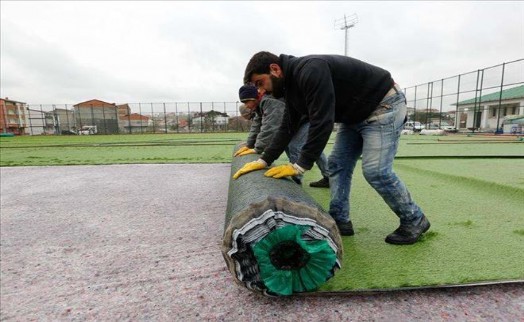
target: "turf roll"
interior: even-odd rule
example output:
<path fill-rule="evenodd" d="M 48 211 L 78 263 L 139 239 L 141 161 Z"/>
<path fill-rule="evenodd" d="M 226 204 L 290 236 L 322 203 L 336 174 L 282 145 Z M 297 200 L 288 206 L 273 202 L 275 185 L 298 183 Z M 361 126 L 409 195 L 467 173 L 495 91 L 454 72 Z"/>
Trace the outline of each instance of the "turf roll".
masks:
<path fill-rule="evenodd" d="M 245 174 L 237 179 L 230 179 L 222 248 L 222 252 L 228 268 L 237 283 L 255 292 L 271 296 L 284 296 L 298 293 L 314 291 L 334 275 L 341 266 L 343 251 L 341 237 L 334 221 L 298 184 L 289 179 L 276 179 L 264 177 L 264 169 Z M 258 159 L 259 155 L 253 154 L 240 157 L 232 157 L 231 176 L 245 164 Z"/>

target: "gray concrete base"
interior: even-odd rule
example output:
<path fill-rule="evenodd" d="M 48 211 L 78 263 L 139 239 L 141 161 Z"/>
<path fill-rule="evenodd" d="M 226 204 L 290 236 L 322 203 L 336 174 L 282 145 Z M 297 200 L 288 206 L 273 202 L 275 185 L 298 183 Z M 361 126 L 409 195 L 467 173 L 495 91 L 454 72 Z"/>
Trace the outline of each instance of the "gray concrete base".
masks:
<path fill-rule="evenodd" d="M 0 168 L 1 179 L 0 264 L 0 320 L 222 320 L 379 320 L 515 320 L 524 316 L 524 293 L 522 285 L 501 285 L 459 289 L 413 291 L 371 295 L 281 298 L 273 299 L 257 295 L 235 284 L 225 265 L 220 249 L 227 198 L 230 166 L 225 164 L 181 165 L 136 165 Z"/>

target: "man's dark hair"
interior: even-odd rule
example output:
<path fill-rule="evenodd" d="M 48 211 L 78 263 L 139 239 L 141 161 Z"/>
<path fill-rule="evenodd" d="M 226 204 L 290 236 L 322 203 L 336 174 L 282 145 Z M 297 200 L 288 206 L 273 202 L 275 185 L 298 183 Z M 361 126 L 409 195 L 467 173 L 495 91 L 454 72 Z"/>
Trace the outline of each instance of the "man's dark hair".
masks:
<path fill-rule="evenodd" d="M 264 51 L 257 53 L 251 58 L 246 67 L 244 77 L 244 84 L 249 83 L 253 74 L 270 74 L 270 64 L 277 63 L 275 64 L 280 64 L 280 60 L 279 57 L 272 53 Z"/>

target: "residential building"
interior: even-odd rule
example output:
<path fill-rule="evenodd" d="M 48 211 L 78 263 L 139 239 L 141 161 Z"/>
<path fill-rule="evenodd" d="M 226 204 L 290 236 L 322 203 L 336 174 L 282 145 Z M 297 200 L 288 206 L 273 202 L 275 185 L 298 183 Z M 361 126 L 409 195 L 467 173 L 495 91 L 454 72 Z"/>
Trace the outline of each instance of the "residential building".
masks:
<path fill-rule="evenodd" d="M 487 132 L 501 132 L 504 120 L 509 118 L 513 118 L 518 115 L 524 115 L 524 85 L 515 87 L 477 97 L 452 104 L 458 106 L 458 112 L 456 116 L 456 124 L 460 124 L 460 129 L 477 130 Z"/>
<path fill-rule="evenodd" d="M 118 113 L 118 125 L 120 133 L 130 134 L 133 133 L 144 133 L 148 132 L 148 128 L 152 125 L 152 121 L 150 117 L 146 116 L 136 113 L 131 113 L 131 109 L 128 104 L 117 105 Z"/>
<path fill-rule="evenodd" d="M 26 103 L 12 100 L 6 97 L 5 99 L 0 99 L 0 133 L 12 133 L 16 135 L 21 135 L 25 134 L 25 130 L 28 126 L 27 121 L 27 108 Z"/>
<path fill-rule="evenodd" d="M 146 116 L 136 113 L 131 113 L 123 116 L 119 116 L 119 126 L 121 133 L 144 133 L 148 132 L 148 128 L 153 125 L 150 117 Z"/>
<path fill-rule="evenodd" d="M 53 114 L 58 125 L 57 132 L 57 133 L 61 133 L 64 131 L 74 131 L 78 130 L 78 129 L 75 122 L 75 115 L 73 110 L 69 110 L 64 108 L 56 108 L 53 110 Z"/>
<path fill-rule="evenodd" d="M 114 134 L 119 133 L 118 114 L 118 109 L 115 103 L 109 103 L 96 99 L 94 99 L 74 105 L 74 109 L 75 123 L 78 128 L 82 128 L 82 126 L 97 126 L 97 132 L 101 134 Z"/>
<path fill-rule="evenodd" d="M 192 129 L 200 131 L 206 131 L 211 129 L 212 131 L 221 130 L 227 130 L 227 125 L 229 121 L 229 117 L 228 114 L 212 110 L 211 111 L 202 113 L 195 113 L 193 118 L 191 119 Z"/>
<path fill-rule="evenodd" d="M 28 125 L 25 129 L 25 134 L 32 135 L 40 135 L 57 134 L 59 126 L 56 118 L 52 112 L 46 112 L 41 110 L 28 108 L 27 111 L 27 123 Z"/>

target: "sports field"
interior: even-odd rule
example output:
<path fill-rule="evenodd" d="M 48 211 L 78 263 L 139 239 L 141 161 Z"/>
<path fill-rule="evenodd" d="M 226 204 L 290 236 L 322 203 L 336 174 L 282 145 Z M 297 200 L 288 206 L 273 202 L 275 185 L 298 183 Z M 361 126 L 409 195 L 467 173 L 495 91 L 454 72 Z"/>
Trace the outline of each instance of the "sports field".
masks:
<path fill-rule="evenodd" d="M 355 236 L 343 237 L 344 251 L 343 268 L 313 296 L 270 299 L 262 298 L 235 284 L 220 253 L 233 147 L 246 137 L 245 133 L 232 134 L 195 134 L 167 135 L 0 138 L 1 184 L 1 315 L 7 319 L 30 320 L 42 317 L 53 320 L 78 319 L 110 320 L 114 318 L 160 320 L 175 316 L 189 320 L 270 320 L 278 316 L 286 320 L 336 319 L 341 320 L 403 320 L 415 318 L 421 320 L 512 320 L 522 315 L 524 251 L 524 143 L 517 137 L 448 136 L 444 137 L 402 136 L 395 169 L 431 221 L 432 227 L 418 244 L 407 246 L 386 245 L 383 238 L 398 225 L 396 218 L 365 181 L 357 165 L 352 193 L 352 217 L 356 230 Z M 306 172 L 304 188 L 325 209 L 329 204 L 329 190 L 309 188 L 308 183 L 319 179 L 318 168 Z M 495 283 L 499 285 L 470 288 L 432 289 L 444 286 L 478 284 Z M 402 293 L 398 288 L 433 288 Z M 377 290 L 394 292 L 367 294 Z"/>
<path fill-rule="evenodd" d="M 352 218 L 357 231 L 356 238 L 343 238 L 346 252 L 343 269 L 323 287 L 323 291 L 345 291 L 445 285 L 515 280 L 524 280 L 524 258 L 517 255 L 524 253 L 524 148 L 522 138 L 514 136 L 505 137 L 462 135 L 436 136 L 411 135 L 402 137 L 394 169 L 408 186 L 414 198 L 421 206 L 432 223 L 432 228 L 420 243 L 405 247 L 396 247 L 384 243 L 383 238 L 396 227 L 397 219 L 365 181 L 357 164 L 352 193 Z M 74 165 L 166 163 L 230 163 L 233 146 L 246 137 L 245 133 L 217 133 L 209 134 L 98 136 L 55 136 L 0 138 L 1 166 L 41 166 Z M 316 167 L 306 174 L 304 187 L 326 210 L 329 205 L 329 189 L 311 189 L 307 184 L 321 177 Z M 325 151 L 329 154 L 332 147 L 332 137 Z M 287 161 L 283 156 L 278 163 Z"/>
<path fill-rule="evenodd" d="M 117 135 L 72 136 L 42 136 L 0 137 L 0 166 L 80 165 L 97 164 L 177 163 L 231 163 L 231 149 L 240 141 L 246 139 L 247 133 L 205 133 L 203 134 Z M 513 136 L 504 137 L 455 135 L 437 137 L 433 136 L 410 135 L 402 137 L 397 157 L 424 158 L 433 159 L 437 158 L 476 157 L 524 157 L 524 142 L 521 137 Z M 329 153 L 334 139 L 334 134 L 328 144 L 325 152 Z"/>

